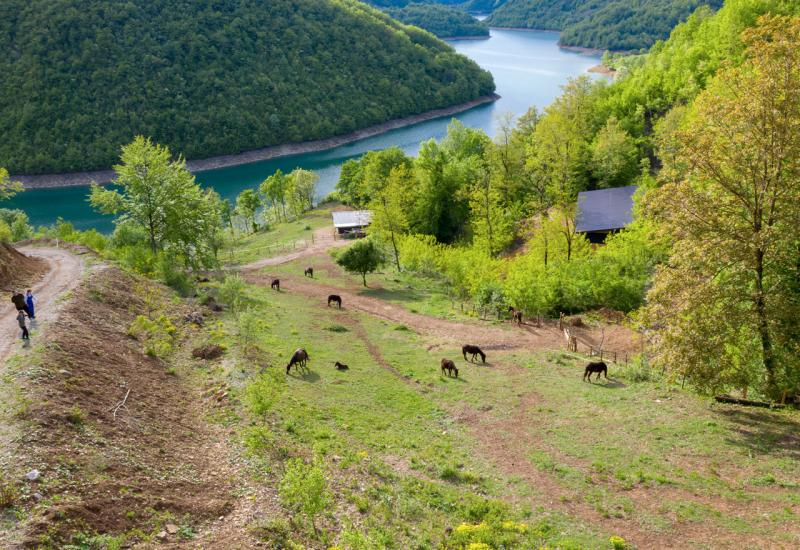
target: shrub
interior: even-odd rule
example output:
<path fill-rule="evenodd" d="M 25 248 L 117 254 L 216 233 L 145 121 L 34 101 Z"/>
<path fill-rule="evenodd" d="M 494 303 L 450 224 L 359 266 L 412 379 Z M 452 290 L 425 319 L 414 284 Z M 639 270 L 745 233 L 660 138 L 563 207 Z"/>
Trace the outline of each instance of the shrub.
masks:
<path fill-rule="evenodd" d="M 286 385 L 286 381 L 280 370 L 272 368 L 254 378 L 254 381 L 248 385 L 245 393 L 247 402 L 250 409 L 255 415 L 263 415 L 273 408 L 280 397 Z"/>
<path fill-rule="evenodd" d="M 0 220 L 0 242 L 5 243 L 11 243 L 13 240 L 13 236 L 11 228 L 4 220 Z"/>
<path fill-rule="evenodd" d="M 296 458 L 288 461 L 284 474 L 279 486 L 279 495 L 285 506 L 306 516 L 311 523 L 315 533 L 317 532 L 315 522 L 315 518 L 328 507 L 331 501 L 322 468 L 316 463 L 307 465 L 302 459 Z"/>
<path fill-rule="evenodd" d="M 16 483 L 4 480 L 0 480 L 0 510 L 3 510 L 14 507 L 17 503 L 20 497 L 20 493 L 19 488 Z"/>
<path fill-rule="evenodd" d="M 194 283 L 187 273 L 182 269 L 178 267 L 178 262 L 172 255 L 166 254 L 162 254 L 159 258 L 159 266 L 160 276 L 163 282 L 178 292 L 180 295 L 185 297 L 193 294 L 195 289 Z"/>
<path fill-rule="evenodd" d="M 166 315 L 160 314 L 154 320 L 142 315 L 137 316 L 127 331 L 129 335 L 143 341 L 144 352 L 153 357 L 164 357 L 172 351 L 174 338 L 177 330 L 171 320 Z"/>
<path fill-rule="evenodd" d="M 233 275 L 227 275 L 224 280 L 219 289 L 219 299 L 234 312 L 238 312 L 244 300 L 246 285 L 241 276 L 235 274 Z"/>

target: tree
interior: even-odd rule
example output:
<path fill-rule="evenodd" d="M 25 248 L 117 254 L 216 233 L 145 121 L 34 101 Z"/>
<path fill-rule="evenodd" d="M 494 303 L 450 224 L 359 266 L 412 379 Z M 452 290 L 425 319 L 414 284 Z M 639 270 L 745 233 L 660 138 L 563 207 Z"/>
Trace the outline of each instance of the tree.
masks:
<path fill-rule="evenodd" d="M 401 272 L 401 267 L 397 242 L 399 235 L 407 232 L 409 226 L 407 212 L 411 208 L 408 190 L 413 184 L 413 177 L 407 168 L 401 165 L 393 169 L 390 174 L 385 187 L 378 192 L 370 205 L 372 216 L 369 231 L 383 240 L 388 240 L 391 244 L 397 269 Z"/>
<path fill-rule="evenodd" d="M 121 189 L 106 189 L 94 184 L 91 189 L 89 202 L 100 212 L 110 214 L 120 214 L 116 224 L 134 223 L 146 231 L 151 252 L 155 254 L 159 249 L 167 249 L 181 255 L 187 263 L 204 262 L 208 260 L 207 253 L 210 249 L 209 239 L 213 237 L 219 225 L 219 212 L 218 203 L 212 195 L 204 192 L 187 169 L 182 158 L 172 161 L 169 148 L 153 143 L 148 139 L 138 135 L 133 142 L 122 149 L 121 164 L 114 167 L 117 177 L 115 182 Z"/>
<path fill-rule="evenodd" d="M 11 180 L 8 171 L 4 168 L 0 167 L 0 201 L 7 200 L 24 190 L 23 184 Z"/>
<path fill-rule="evenodd" d="M 323 470 L 318 463 L 307 464 L 300 458 L 292 458 L 287 461 L 286 468 L 279 486 L 279 495 L 286 506 L 295 511 L 302 513 L 308 517 L 316 534 L 315 518 L 329 506 L 331 499 L 327 488 Z"/>
<path fill-rule="evenodd" d="M 767 395 L 777 398 L 781 389 L 797 388 L 800 381 L 796 338 L 800 313 L 800 134 L 800 53 L 800 18 L 765 16 L 756 28 L 744 33 L 748 59 L 739 67 L 722 69 L 696 101 L 675 140 L 676 151 L 665 169 L 667 183 L 647 198 L 648 211 L 661 225 L 661 230 L 675 241 L 668 264 L 657 272 L 644 319 L 658 329 L 657 358 L 666 367 L 685 366 L 681 372 L 702 389 L 715 391 L 728 385 L 757 385 Z"/>
<path fill-rule="evenodd" d="M 270 204 L 278 213 L 279 220 L 281 211 L 285 222 L 287 220 L 286 209 L 286 196 L 289 185 L 289 177 L 283 174 L 282 170 L 277 170 L 274 174 L 265 179 L 260 186 L 260 191 L 266 198 Z M 281 210 L 277 209 L 280 204 Z"/>
<path fill-rule="evenodd" d="M 606 126 L 601 129 L 596 136 L 591 146 L 592 159 L 591 163 L 593 175 L 597 181 L 597 187 L 601 188 L 616 187 L 628 184 L 638 175 L 638 157 L 636 145 L 631 137 L 620 125 L 617 119 L 613 117 L 606 122 Z"/>
<path fill-rule="evenodd" d="M 241 216 L 245 218 L 247 225 L 252 228 L 252 232 L 256 232 L 258 229 L 258 225 L 256 219 L 256 214 L 261 205 L 261 201 L 256 191 L 252 189 L 245 189 L 237 196 L 236 203 L 236 210 Z"/>
<path fill-rule="evenodd" d="M 383 253 L 373 240 L 368 238 L 357 241 L 343 252 L 339 256 L 336 260 L 337 264 L 341 266 L 347 271 L 351 273 L 359 273 L 362 277 L 363 284 L 366 288 L 366 274 L 374 272 L 384 264 L 385 260 Z"/>
<path fill-rule="evenodd" d="M 316 195 L 316 186 L 319 180 L 319 175 L 313 171 L 297 168 L 288 175 L 288 185 L 287 190 L 290 206 L 296 218 L 299 218 L 304 212 L 313 208 L 314 202 Z"/>

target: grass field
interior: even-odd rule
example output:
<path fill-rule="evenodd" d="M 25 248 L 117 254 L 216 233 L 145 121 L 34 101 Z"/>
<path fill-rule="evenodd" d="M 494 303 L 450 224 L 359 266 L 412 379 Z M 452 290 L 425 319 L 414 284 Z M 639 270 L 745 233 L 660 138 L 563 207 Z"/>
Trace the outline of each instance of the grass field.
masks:
<path fill-rule="evenodd" d="M 223 372 L 238 397 L 234 423 L 247 447 L 267 472 L 266 483 L 278 483 L 287 456 L 318 457 L 335 496 L 318 523 L 319 533 L 272 524 L 258 526 L 259 536 L 274 545 L 289 539 L 314 547 L 371 548 L 501 548 L 683 548 L 796 547 L 800 542 L 800 462 L 800 423 L 796 412 L 757 411 L 719 405 L 661 381 L 639 382 L 636 370 L 612 366 L 611 381 L 591 384 L 581 381 L 583 359 L 543 348 L 490 351 L 487 365 L 469 365 L 460 356 L 460 344 L 353 309 L 335 310 L 296 292 L 274 292 L 251 284 L 247 290 L 249 313 L 226 316 L 225 329 L 232 339 L 255 333 L 256 362 L 239 355 Z M 391 273 L 374 276 L 371 296 L 428 315 L 459 318 L 438 284 Z M 351 288 L 358 283 L 325 258 L 317 258 L 316 283 Z M 309 372 L 285 374 L 284 368 L 293 349 L 304 346 L 311 356 Z M 440 376 L 438 365 L 442 356 L 457 360 L 459 379 Z M 270 268 L 270 274 L 296 274 L 302 264 L 296 262 Z M 336 360 L 350 365 L 345 373 L 333 369 Z M 271 365 L 258 375 L 258 363 Z M 260 329 L 247 328 L 257 318 Z"/>

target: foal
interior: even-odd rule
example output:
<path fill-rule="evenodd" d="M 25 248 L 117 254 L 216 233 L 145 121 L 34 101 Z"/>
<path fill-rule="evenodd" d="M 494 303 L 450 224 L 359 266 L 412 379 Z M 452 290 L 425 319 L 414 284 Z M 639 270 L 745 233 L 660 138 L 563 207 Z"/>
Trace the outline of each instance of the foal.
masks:
<path fill-rule="evenodd" d="M 521 325 L 523 316 L 522 315 L 522 311 L 518 310 L 514 307 L 510 306 L 508 310 L 511 314 L 512 320 L 512 322 L 517 322 L 518 325 Z"/>
<path fill-rule="evenodd" d="M 274 279 L 271 283 L 271 288 L 274 290 L 280 291 L 280 283 L 279 279 Z"/>
<path fill-rule="evenodd" d="M 312 278 L 314 277 L 313 273 L 314 273 L 313 267 L 307 267 L 304 272 L 304 275 Z"/>
<path fill-rule="evenodd" d="M 453 376 L 453 375 L 458 379 L 458 370 L 453 361 L 448 359 L 442 359 L 441 364 L 441 369 L 442 375 Z"/>
<path fill-rule="evenodd" d="M 347 370 L 349 369 L 348 365 L 340 363 L 339 361 L 336 361 L 334 365 L 337 370 Z"/>
<path fill-rule="evenodd" d="M 330 306 L 332 302 L 333 303 L 337 304 L 339 309 L 341 309 L 342 305 L 342 298 L 338 295 L 330 295 L 328 296 L 327 305 Z"/>

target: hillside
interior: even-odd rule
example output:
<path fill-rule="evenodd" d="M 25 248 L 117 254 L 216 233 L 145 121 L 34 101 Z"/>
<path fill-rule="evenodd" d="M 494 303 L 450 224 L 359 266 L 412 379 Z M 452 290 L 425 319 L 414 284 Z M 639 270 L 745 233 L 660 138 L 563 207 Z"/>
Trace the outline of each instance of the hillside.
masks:
<path fill-rule="evenodd" d="M 439 37 L 450 38 L 454 37 L 479 36 L 489 36 L 489 29 L 487 25 L 460 9 L 434 4 L 410 4 L 403 8 L 391 8 L 386 10 L 389 15 L 405 24 L 413 25 L 424 29 Z"/>
<path fill-rule="evenodd" d="M 490 26 L 555 30 L 562 31 L 561 44 L 566 46 L 583 47 L 605 50 L 626 51 L 647 49 L 657 41 L 667 38 L 674 27 L 701 6 L 709 6 L 716 9 L 722 5 L 722 0 L 510 0 L 494 11 L 487 21 Z"/>
<path fill-rule="evenodd" d="M 394 119 L 465 102 L 495 91 L 491 75 L 446 45 L 355 0 L 232 0 L 218 5 L 184 0 L 161 0 L 133 3 L 122 0 L 11 0 L 0 6 L 0 50 L 14 53 L 0 58 L 0 132 L 5 136 L 0 145 L 0 164 L 14 173 L 39 173 L 106 168 L 117 160 L 120 146 L 141 133 L 192 159 L 228 154 L 271 145 L 325 138 Z"/>

